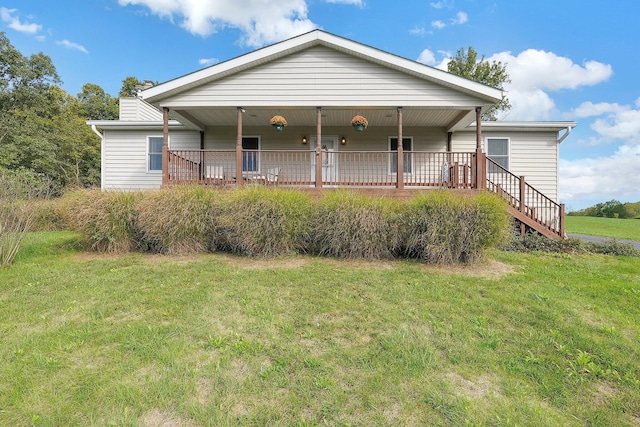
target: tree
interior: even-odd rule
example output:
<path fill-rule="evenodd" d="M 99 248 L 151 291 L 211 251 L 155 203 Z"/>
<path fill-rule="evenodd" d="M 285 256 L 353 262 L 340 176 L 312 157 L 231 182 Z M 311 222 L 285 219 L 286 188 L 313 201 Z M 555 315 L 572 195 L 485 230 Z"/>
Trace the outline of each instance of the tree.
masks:
<path fill-rule="evenodd" d="M 98 85 L 91 83 L 87 83 L 82 86 L 82 91 L 78 94 L 78 98 L 81 108 L 78 112 L 83 117 L 90 120 L 113 120 L 117 119 L 119 115 L 118 100 L 105 92 L 103 88 Z"/>
<path fill-rule="evenodd" d="M 27 118 L 33 113 L 41 117 L 50 117 L 56 107 L 51 91 L 61 81 L 50 58 L 42 53 L 35 54 L 28 58 L 24 56 L 12 46 L 4 32 L 0 32 L 0 150 L 2 150 L 2 144 L 11 142 L 12 135 L 21 132 Z"/>
<path fill-rule="evenodd" d="M 494 61 L 490 62 L 486 60 L 484 55 L 478 60 L 478 54 L 471 46 L 466 51 L 462 48 L 458 49 L 455 56 L 448 64 L 448 71 L 453 74 L 488 85 L 504 91 L 504 83 L 510 83 L 511 81 L 506 70 L 506 65 L 499 61 Z M 497 113 L 509 111 L 511 106 L 507 97 L 503 97 L 503 99 L 489 110 L 484 113 L 483 120 L 497 120 Z"/>
<path fill-rule="evenodd" d="M 83 102 L 68 94 L 57 85 L 61 83 L 50 57 L 40 53 L 26 57 L 13 47 L 4 33 L 0 32 L 0 170 L 7 170 L 12 174 L 35 176 L 45 182 L 54 190 L 64 185 L 95 185 L 99 183 L 100 141 L 85 124 L 86 118 L 109 118 L 114 116 L 109 109 L 115 107 L 115 118 L 117 114 L 116 98 L 111 98 L 97 85 L 85 85 Z"/>
<path fill-rule="evenodd" d="M 138 88 L 144 85 L 144 82 L 139 80 L 132 76 L 127 76 L 123 81 L 123 83 L 119 93 L 119 97 L 136 97 L 137 95 Z"/>

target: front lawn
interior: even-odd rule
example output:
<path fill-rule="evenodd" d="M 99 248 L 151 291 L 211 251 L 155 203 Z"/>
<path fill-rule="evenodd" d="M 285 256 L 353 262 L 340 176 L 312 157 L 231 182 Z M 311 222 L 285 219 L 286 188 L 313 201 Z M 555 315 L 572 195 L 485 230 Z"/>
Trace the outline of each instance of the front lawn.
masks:
<path fill-rule="evenodd" d="M 0 271 L 0 425 L 128 425 L 132 426 L 317 425 L 564 425 L 638 426 L 640 417 L 640 264 L 636 258 L 589 255 L 526 254 L 493 252 L 488 260 L 470 267 L 434 267 L 411 261 L 358 262 L 303 256 L 261 260 L 218 254 L 173 257 L 147 254 L 102 255 L 78 251 L 78 237 L 70 233 L 35 233 L 28 236 L 15 264 Z"/>
<path fill-rule="evenodd" d="M 566 216 L 566 229 L 567 233 L 573 233 L 602 236 L 619 239 L 626 239 L 640 241 L 640 219 L 629 219 L 607 218 L 594 217 Z"/>

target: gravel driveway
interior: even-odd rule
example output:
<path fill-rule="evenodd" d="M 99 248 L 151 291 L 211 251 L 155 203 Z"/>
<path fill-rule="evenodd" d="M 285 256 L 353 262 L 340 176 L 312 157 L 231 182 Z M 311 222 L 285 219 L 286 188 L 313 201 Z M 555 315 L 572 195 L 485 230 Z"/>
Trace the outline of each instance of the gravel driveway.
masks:
<path fill-rule="evenodd" d="M 596 236 L 580 234 L 568 233 L 568 237 L 575 238 L 588 242 L 603 243 L 614 239 L 610 238 L 608 237 Z M 622 243 L 626 243 L 630 244 L 636 248 L 636 249 L 640 250 L 640 242 L 631 240 L 621 239 L 615 239 L 617 241 Z"/>

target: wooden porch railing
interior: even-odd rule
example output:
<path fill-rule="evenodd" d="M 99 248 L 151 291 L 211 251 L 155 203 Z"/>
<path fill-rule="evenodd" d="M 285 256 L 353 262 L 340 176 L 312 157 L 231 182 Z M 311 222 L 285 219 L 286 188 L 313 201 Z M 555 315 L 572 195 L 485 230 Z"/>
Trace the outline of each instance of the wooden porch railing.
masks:
<path fill-rule="evenodd" d="M 525 225 L 530 227 L 544 235 L 554 238 L 564 238 L 565 234 L 564 216 L 564 205 L 555 202 L 526 182 L 524 176 L 518 177 L 487 157 L 487 189 L 496 193 L 508 202 L 511 208 L 511 212 L 515 218 L 519 220 L 524 232 Z"/>
<path fill-rule="evenodd" d="M 322 172 L 322 185 L 333 187 L 395 187 L 397 183 L 397 151 L 323 151 L 320 157 Z M 471 152 L 429 152 L 412 151 L 403 153 L 404 167 L 403 181 L 406 187 L 476 188 L 475 164 L 476 154 Z M 242 175 L 245 182 L 260 181 L 281 185 L 300 186 L 315 186 L 315 168 L 316 156 L 314 151 L 306 150 L 242 150 Z M 215 185 L 232 185 L 237 183 L 236 150 L 169 150 L 169 183 L 195 183 Z M 264 179 L 268 174 L 271 179 Z"/>

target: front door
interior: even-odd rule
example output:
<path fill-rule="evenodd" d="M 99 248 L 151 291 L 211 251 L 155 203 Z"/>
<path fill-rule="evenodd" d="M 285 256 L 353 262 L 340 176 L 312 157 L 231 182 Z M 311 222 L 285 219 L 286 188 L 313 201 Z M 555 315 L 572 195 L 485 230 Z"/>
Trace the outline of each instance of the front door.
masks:
<path fill-rule="evenodd" d="M 322 162 L 322 177 L 323 183 L 330 185 L 334 184 L 337 180 L 337 162 L 338 140 L 338 136 L 322 136 L 322 152 L 321 156 Z M 312 166 L 311 175 L 312 181 L 315 181 L 315 166 L 316 156 L 312 155 Z M 317 137 L 311 137 L 310 146 L 311 150 L 315 152 Z"/>

